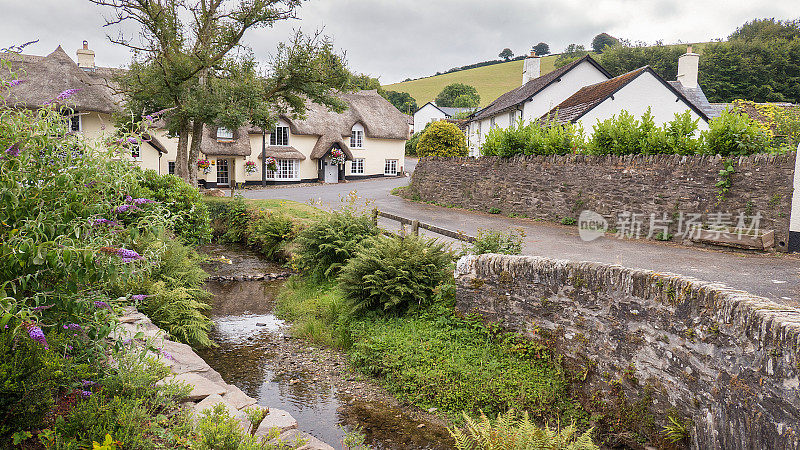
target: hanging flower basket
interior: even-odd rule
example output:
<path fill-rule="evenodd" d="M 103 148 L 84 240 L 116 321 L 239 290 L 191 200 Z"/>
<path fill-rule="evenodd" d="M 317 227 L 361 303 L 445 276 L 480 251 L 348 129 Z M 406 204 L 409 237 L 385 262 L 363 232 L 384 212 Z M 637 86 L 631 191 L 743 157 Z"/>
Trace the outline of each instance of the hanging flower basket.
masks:
<path fill-rule="evenodd" d="M 267 170 L 273 172 L 277 171 L 277 161 L 273 156 L 272 158 L 271 156 L 266 158 L 265 162 Z"/>
<path fill-rule="evenodd" d="M 256 163 L 253 161 L 247 160 L 244 165 L 245 171 L 248 174 L 252 174 L 256 172 L 257 170 Z"/>
<path fill-rule="evenodd" d="M 343 151 L 340 149 L 336 148 L 331 150 L 331 164 L 339 165 L 345 163 L 345 155 Z"/>
<path fill-rule="evenodd" d="M 203 171 L 204 174 L 208 174 L 210 171 L 210 165 L 211 165 L 209 161 L 205 159 L 202 159 L 197 161 L 197 165 L 198 169 Z"/>

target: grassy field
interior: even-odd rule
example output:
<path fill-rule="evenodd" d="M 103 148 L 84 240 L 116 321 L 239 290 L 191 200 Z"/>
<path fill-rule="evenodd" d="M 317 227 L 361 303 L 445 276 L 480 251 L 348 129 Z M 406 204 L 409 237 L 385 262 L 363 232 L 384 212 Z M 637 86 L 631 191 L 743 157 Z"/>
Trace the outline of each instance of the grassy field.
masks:
<path fill-rule="evenodd" d="M 271 199 L 258 200 L 252 199 L 245 199 L 246 204 L 263 211 L 272 211 L 279 214 L 283 214 L 304 221 L 312 221 L 324 217 L 326 213 L 319 209 L 306 203 L 301 203 L 289 200 Z M 229 197 L 206 197 L 202 200 L 212 209 L 216 206 L 230 203 L 233 199 Z"/>
<path fill-rule="evenodd" d="M 522 70 L 523 60 L 514 61 L 439 75 L 416 80 L 391 84 L 383 86 L 387 90 L 409 93 L 416 100 L 418 107 L 422 106 L 429 101 L 433 101 L 438 93 L 446 86 L 452 83 L 462 83 L 474 86 L 477 90 L 481 98 L 481 107 L 486 106 L 502 94 L 521 85 Z M 542 58 L 541 65 L 541 74 L 543 75 L 553 70 L 555 61 L 558 55 L 549 55 Z M 708 43 L 693 43 L 694 51 L 701 54 L 703 47 Z M 678 46 L 684 46 L 688 44 L 674 44 Z"/>
<path fill-rule="evenodd" d="M 521 85 L 523 60 L 513 61 L 435 76 L 411 81 L 392 84 L 383 87 L 388 90 L 407 92 L 415 99 L 420 107 L 429 101 L 433 101 L 438 93 L 446 86 L 452 83 L 463 83 L 475 86 L 481 98 L 481 106 L 486 106 L 502 94 Z M 544 56 L 541 62 L 541 73 L 545 74 L 553 70 L 556 56 Z"/>

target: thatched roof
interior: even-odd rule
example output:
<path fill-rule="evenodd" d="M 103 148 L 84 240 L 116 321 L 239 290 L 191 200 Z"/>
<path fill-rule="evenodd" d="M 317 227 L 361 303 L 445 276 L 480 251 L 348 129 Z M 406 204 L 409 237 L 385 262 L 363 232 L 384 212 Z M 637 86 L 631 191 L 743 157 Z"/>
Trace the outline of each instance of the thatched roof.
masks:
<path fill-rule="evenodd" d="M 581 58 L 552 71 L 546 74 L 533 79 L 522 85 L 502 95 L 487 106 L 473 114 L 470 120 L 482 120 L 496 115 L 516 107 L 532 98 L 544 89 L 554 83 L 559 81 L 567 73 L 576 67 L 585 62 L 594 66 L 608 78 L 612 78 L 612 75 L 605 70 L 599 63 L 590 56 L 587 55 Z"/>
<path fill-rule="evenodd" d="M 304 160 L 307 158 L 299 151 L 291 146 L 266 146 L 265 153 L 267 157 L 273 157 L 277 159 Z M 261 153 L 259 150 L 258 154 L 258 158 L 261 159 Z"/>
<path fill-rule="evenodd" d="M 11 89 L 6 99 L 8 105 L 30 108 L 37 108 L 49 102 L 53 102 L 59 94 L 70 89 L 80 89 L 76 93 L 66 99 L 56 102 L 80 111 L 92 111 L 104 113 L 112 113 L 116 108 L 115 102 L 106 90 L 96 84 L 59 46 L 50 54 L 45 57 L 35 57 L 28 55 L 3 55 L 2 57 L 11 61 L 12 68 L 23 82 Z"/>
<path fill-rule="evenodd" d="M 200 151 L 204 154 L 210 156 L 249 156 L 251 152 L 249 136 L 247 127 L 241 127 L 233 131 L 233 140 L 217 140 L 217 127 L 204 126 L 203 138 L 200 147 Z"/>

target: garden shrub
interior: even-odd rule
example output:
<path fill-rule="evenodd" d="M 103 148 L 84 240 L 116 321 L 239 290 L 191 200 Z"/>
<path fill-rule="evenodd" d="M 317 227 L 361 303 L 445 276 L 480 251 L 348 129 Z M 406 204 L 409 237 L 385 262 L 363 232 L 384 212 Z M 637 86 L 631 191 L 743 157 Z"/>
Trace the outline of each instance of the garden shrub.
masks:
<path fill-rule="evenodd" d="M 469 252 L 477 255 L 489 253 L 497 253 L 502 254 L 517 255 L 521 254 L 523 241 L 525 236 L 524 230 L 517 229 L 505 232 L 493 230 L 486 230 L 480 229 L 476 239 Z"/>
<path fill-rule="evenodd" d="M 436 287 L 453 275 L 449 269 L 454 256 L 445 247 L 443 243 L 411 235 L 405 237 L 393 236 L 380 236 L 364 241 L 356 254 L 342 269 L 338 277 L 339 287 L 351 304 L 354 311 L 376 310 L 386 312 L 403 312 L 411 308 L 424 308 L 430 304 Z"/>
<path fill-rule="evenodd" d="M 405 146 L 405 154 L 408 156 L 418 156 L 417 147 L 419 140 L 422 135 L 429 127 L 433 122 L 429 122 L 423 129 L 424 130 L 419 130 L 412 134 L 410 138 L 406 141 Z"/>
<path fill-rule="evenodd" d="M 294 222 L 288 217 L 282 214 L 276 214 L 269 212 L 261 214 L 250 223 L 248 230 L 248 243 L 262 254 L 262 255 L 271 260 L 288 260 L 288 254 L 286 246 L 293 240 L 296 234 Z"/>
<path fill-rule="evenodd" d="M 521 120 L 514 126 L 504 129 L 497 127 L 490 129 L 486 136 L 486 140 L 481 149 L 481 153 L 485 156 L 499 156 L 508 157 L 516 155 L 562 155 L 576 152 L 585 146 L 583 131 L 579 125 L 569 124 L 554 124 L 546 126 L 538 122 L 531 122 L 524 124 Z"/>
<path fill-rule="evenodd" d="M 301 232 L 296 241 L 298 245 L 297 254 L 299 267 L 315 280 L 335 279 L 341 269 L 356 252 L 363 240 L 378 234 L 378 229 L 369 216 L 348 208 L 333 212 L 327 217 L 317 221 Z"/>
<path fill-rule="evenodd" d="M 160 175 L 153 170 L 140 171 L 139 184 L 140 188 L 135 196 L 153 199 L 161 203 L 170 213 L 171 228 L 182 241 L 188 244 L 197 245 L 209 242 L 211 238 L 211 230 L 208 209 L 202 201 L 202 196 L 197 189 L 191 186 L 178 177 L 170 175 Z"/>
<path fill-rule="evenodd" d="M 290 442 L 281 442 L 277 440 L 280 433 L 279 429 L 275 428 L 268 435 L 261 437 L 248 434 L 246 430 L 242 430 L 238 419 L 230 416 L 227 410 L 223 404 L 218 404 L 203 412 L 198 422 L 195 432 L 192 437 L 190 447 L 195 450 L 270 450 L 293 449 L 303 447 L 306 443 L 306 439 L 296 438 Z"/>
<path fill-rule="evenodd" d="M 552 429 L 547 426 L 540 428 L 531 421 L 527 412 L 523 413 L 521 417 L 513 410 L 509 410 L 506 414 L 499 413 L 496 420 L 491 420 L 482 412 L 478 420 L 474 420 L 464 413 L 462 418 L 466 421 L 465 431 L 455 427 L 449 430 L 456 443 L 456 449 L 463 450 L 525 449 L 559 450 L 600 450 L 591 439 L 592 428 L 579 435 L 574 424 L 562 429 Z"/>
<path fill-rule="evenodd" d="M 766 151 L 768 150 L 770 141 L 769 137 L 754 120 L 750 119 L 747 115 L 723 111 L 720 116 L 710 122 L 709 129 L 703 133 L 707 153 L 714 155 L 729 156 L 743 156 Z"/>
<path fill-rule="evenodd" d="M 434 121 L 428 125 L 422 134 L 417 145 L 417 153 L 419 157 L 432 156 L 442 156 L 447 157 L 464 156 L 468 156 L 468 149 L 464 133 L 455 125 L 446 121 Z"/>
<path fill-rule="evenodd" d="M 250 225 L 254 219 L 254 215 L 246 203 L 243 197 L 237 196 L 225 209 L 223 219 L 225 223 L 225 231 L 220 238 L 222 242 L 237 243 L 245 243 L 247 240 L 247 233 Z"/>

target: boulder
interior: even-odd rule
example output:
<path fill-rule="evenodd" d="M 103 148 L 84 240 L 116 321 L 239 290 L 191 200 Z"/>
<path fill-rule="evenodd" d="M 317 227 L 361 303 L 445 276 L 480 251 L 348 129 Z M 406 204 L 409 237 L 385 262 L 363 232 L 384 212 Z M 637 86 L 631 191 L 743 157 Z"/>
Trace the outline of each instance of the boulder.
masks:
<path fill-rule="evenodd" d="M 248 396 L 242 391 L 238 387 L 231 385 L 227 385 L 227 392 L 223 396 L 224 399 L 238 410 L 241 410 L 248 407 L 252 406 L 256 404 L 256 400 Z"/>
<path fill-rule="evenodd" d="M 259 426 L 255 434 L 258 436 L 267 436 L 272 428 L 276 428 L 281 432 L 297 428 L 298 424 L 296 420 L 287 412 L 283 410 L 272 408 L 270 408 L 268 413 Z"/>
<path fill-rule="evenodd" d="M 202 376 L 196 373 L 182 373 L 157 382 L 162 384 L 175 383 L 185 383 L 192 387 L 192 391 L 188 395 L 187 400 L 194 401 L 202 400 L 214 394 L 221 396 L 227 392 L 225 387 Z M 233 411 L 239 411 L 234 406 Z"/>

